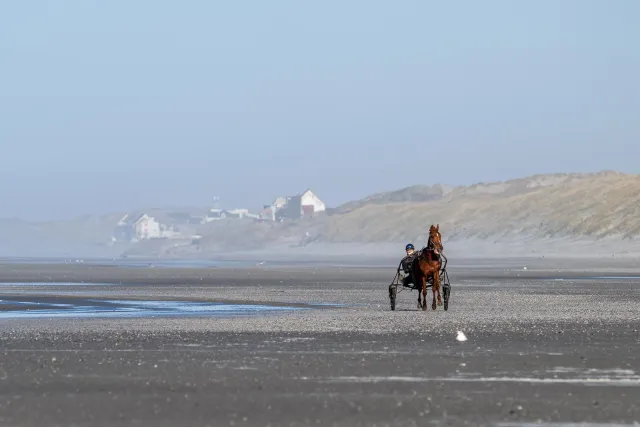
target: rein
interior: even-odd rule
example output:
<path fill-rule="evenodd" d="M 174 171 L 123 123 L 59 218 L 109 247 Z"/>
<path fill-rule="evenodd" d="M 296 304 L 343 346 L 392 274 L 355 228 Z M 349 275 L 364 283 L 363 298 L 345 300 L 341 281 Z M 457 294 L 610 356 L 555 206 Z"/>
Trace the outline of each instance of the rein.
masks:
<path fill-rule="evenodd" d="M 422 248 L 420 252 L 420 256 L 424 251 L 430 252 L 428 251 L 432 252 L 436 250 L 435 249 L 432 239 L 430 235 L 427 246 Z"/>
<path fill-rule="evenodd" d="M 425 252 L 434 252 L 435 250 L 434 244 L 432 239 L 430 235 L 427 246 L 422 248 L 419 253 L 417 258 L 418 258 L 422 257 L 422 253 Z M 447 263 L 447 259 L 443 252 L 443 250 L 441 250 L 438 254 L 434 254 L 437 256 L 441 258 L 441 263 L 443 264 L 442 269 L 444 269 Z"/>

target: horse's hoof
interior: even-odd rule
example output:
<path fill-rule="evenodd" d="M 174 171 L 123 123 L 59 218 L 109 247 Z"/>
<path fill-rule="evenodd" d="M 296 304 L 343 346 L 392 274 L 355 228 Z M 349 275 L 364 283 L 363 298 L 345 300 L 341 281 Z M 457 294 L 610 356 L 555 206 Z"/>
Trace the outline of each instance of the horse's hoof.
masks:
<path fill-rule="evenodd" d="M 438 301 L 437 305 L 440 306 L 444 305 L 443 304 L 442 301 Z"/>
<path fill-rule="evenodd" d="M 435 310 L 436 310 L 437 307 L 435 303 L 433 304 L 432 305 L 432 309 Z"/>

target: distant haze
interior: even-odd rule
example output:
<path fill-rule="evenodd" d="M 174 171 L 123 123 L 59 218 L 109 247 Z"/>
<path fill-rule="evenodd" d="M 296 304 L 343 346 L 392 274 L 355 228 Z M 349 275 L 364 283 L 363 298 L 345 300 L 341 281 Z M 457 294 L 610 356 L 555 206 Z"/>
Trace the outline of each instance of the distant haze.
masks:
<path fill-rule="evenodd" d="M 295 194 L 310 186 L 330 207 L 373 193 L 420 183 L 469 184 L 551 172 L 585 172 L 609 169 L 638 174 L 640 154 L 640 1 L 476 1 L 456 2 L 414 1 L 187 1 L 62 0 L 37 2 L 5 1 L 0 6 L 0 197 L 0 216 L 44 219 L 149 206 L 208 205 L 216 195 L 226 207 L 257 207 L 280 195 Z"/>

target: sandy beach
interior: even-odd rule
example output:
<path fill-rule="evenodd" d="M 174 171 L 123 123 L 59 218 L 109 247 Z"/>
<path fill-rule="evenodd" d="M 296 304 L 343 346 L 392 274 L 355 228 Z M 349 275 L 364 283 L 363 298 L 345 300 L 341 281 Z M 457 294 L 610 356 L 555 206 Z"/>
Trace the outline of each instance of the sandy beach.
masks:
<path fill-rule="evenodd" d="M 640 367 L 636 355 L 640 340 L 640 278 L 632 261 L 604 265 L 536 260 L 525 267 L 517 260 L 500 264 L 479 260 L 461 260 L 449 268 L 453 291 L 449 310 L 417 311 L 417 292 L 401 291 L 397 311 L 390 311 L 387 288 L 395 269 L 389 266 L 299 265 L 262 265 L 220 268 L 135 267 L 57 264 L 0 264 L 0 306 L 3 361 L 0 367 L 0 422 L 18 426 L 53 425 L 346 425 L 526 425 L 527 421 L 558 426 L 568 422 L 629 423 L 640 420 Z M 91 317 L 73 311 L 90 303 L 114 315 Z M 255 307 L 254 311 L 226 315 L 215 310 L 215 303 L 231 307 Z M 37 304 L 62 317 L 18 317 L 18 313 L 38 312 Z M 177 305 L 176 311 L 156 314 L 144 310 L 160 303 Z M 129 307 L 120 316 L 114 307 L 141 304 L 140 316 Z M 200 304 L 198 310 L 213 307 L 211 312 L 182 312 L 190 304 Z M 468 339 L 457 341 L 458 330 Z M 259 307 L 278 307 L 270 311 Z"/>

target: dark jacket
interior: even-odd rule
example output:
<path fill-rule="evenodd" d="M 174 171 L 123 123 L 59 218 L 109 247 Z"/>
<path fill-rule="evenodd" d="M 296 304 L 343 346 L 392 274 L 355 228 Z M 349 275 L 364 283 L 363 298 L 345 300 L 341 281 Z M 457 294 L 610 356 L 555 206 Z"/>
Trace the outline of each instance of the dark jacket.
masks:
<path fill-rule="evenodd" d="M 401 266 L 405 274 L 409 274 L 411 271 L 411 267 L 416 255 L 415 251 L 413 255 L 408 255 L 404 258 L 402 260 L 398 269 L 399 270 Z"/>

